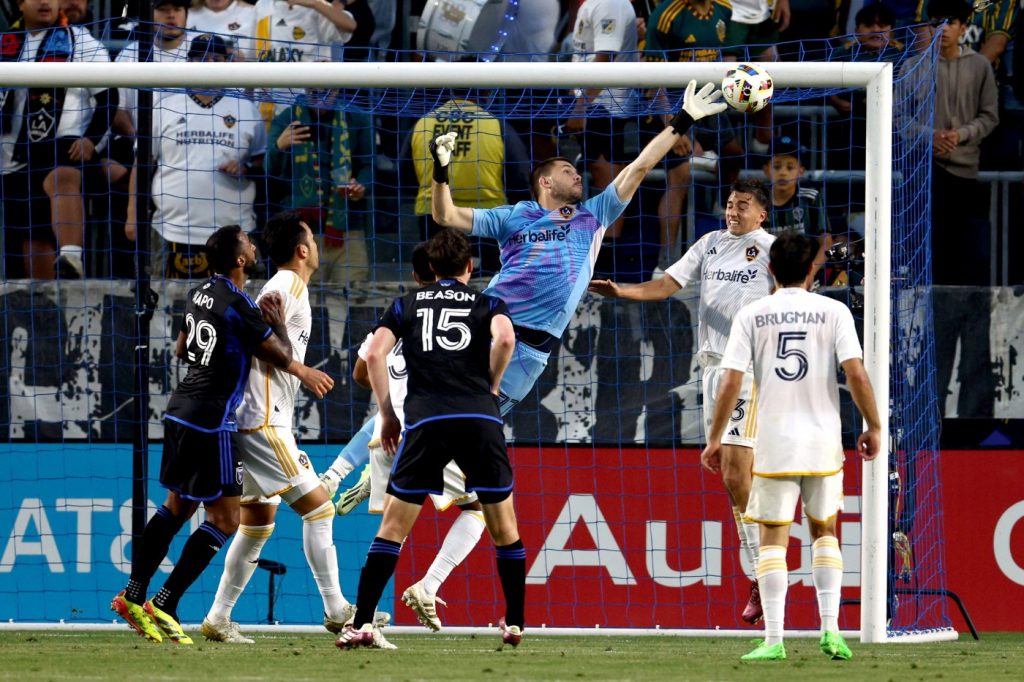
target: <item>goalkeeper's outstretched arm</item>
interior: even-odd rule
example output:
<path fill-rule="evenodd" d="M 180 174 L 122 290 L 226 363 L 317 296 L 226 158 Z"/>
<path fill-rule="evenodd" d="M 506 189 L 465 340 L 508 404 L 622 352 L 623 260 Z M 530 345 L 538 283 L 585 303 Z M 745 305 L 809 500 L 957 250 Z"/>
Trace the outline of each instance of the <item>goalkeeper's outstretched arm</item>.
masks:
<path fill-rule="evenodd" d="M 629 202 L 645 177 L 679 141 L 679 137 L 687 133 L 694 122 L 706 116 L 716 115 L 725 110 L 726 104 L 717 101 L 721 98 L 721 91 L 714 91 L 714 84 L 708 83 L 697 93 L 695 80 L 691 80 L 686 88 L 682 110 L 678 112 L 667 127 L 645 146 L 636 159 L 619 173 L 613 182 L 620 200 Z"/>
<path fill-rule="evenodd" d="M 455 205 L 450 192 L 448 171 L 457 132 L 451 132 L 446 134 L 439 136 L 429 143 L 429 149 L 433 159 L 433 172 L 431 188 L 431 206 L 433 219 L 439 224 L 446 227 L 458 229 L 469 233 L 473 225 L 473 209 L 466 207 L 460 207 Z"/>

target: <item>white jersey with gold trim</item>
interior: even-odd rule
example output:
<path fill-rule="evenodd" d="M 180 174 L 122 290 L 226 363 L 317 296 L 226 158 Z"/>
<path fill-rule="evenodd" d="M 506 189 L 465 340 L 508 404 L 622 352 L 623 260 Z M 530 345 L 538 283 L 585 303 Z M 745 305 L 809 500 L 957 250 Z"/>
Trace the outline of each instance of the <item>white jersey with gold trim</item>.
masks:
<path fill-rule="evenodd" d="M 404 402 L 407 392 L 407 373 L 405 360 L 402 351 L 402 342 L 400 338 L 386 357 L 386 362 L 388 373 L 389 393 L 393 409 L 400 423 L 404 426 Z M 369 333 L 358 351 L 358 357 L 366 362 L 373 333 Z M 370 443 L 379 441 L 381 433 L 381 421 L 378 414 L 375 418 L 373 432 Z"/>
<path fill-rule="evenodd" d="M 253 430 L 267 425 L 292 429 L 295 401 L 300 385 L 299 379 L 254 357 L 242 403 L 237 412 L 238 430 Z M 292 348 L 292 357 L 303 363 L 311 331 L 312 317 L 307 286 L 295 272 L 280 269 L 262 288 L 256 301 L 271 292 L 277 292 L 283 297 L 286 329 Z"/>
<path fill-rule="evenodd" d="M 352 38 L 352 33 L 342 32 L 320 12 L 300 5 L 290 6 L 286 0 L 258 0 L 255 7 L 256 25 L 256 59 L 260 61 L 291 62 L 331 61 L 331 43 L 346 43 Z"/>
<path fill-rule="evenodd" d="M 776 238 L 760 227 L 743 235 L 734 235 L 723 229 L 705 235 L 689 248 L 682 258 L 664 271 L 682 287 L 695 282 L 700 288 L 700 295 L 698 316 L 699 358 L 702 366 L 708 366 L 709 355 L 720 356 L 724 353 L 734 315 L 745 305 L 770 294 L 774 286 L 774 280 L 768 268 L 770 246 Z"/>
<path fill-rule="evenodd" d="M 745 372 L 752 362 L 757 389 L 755 398 L 758 442 L 754 455 L 754 475 L 761 476 L 830 475 L 842 470 L 844 455 L 842 446 L 837 375 L 837 364 L 863 356 L 851 313 L 843 303 L 794 287 L 788 287 L 743 308 L 736 316 L 721 367 Z"/>
<path fill-rule="evenodd" d="M 256 11 L 254 6 L 240 0 L 235 0 L 223 10 L 216 12 L 205 6 L 190 10 L 188 16 L 188 28 L 198 33 L 211 33 L 219 35 L 229 41 L 237 51 L 237 58 L 241 60 L 255 60 L 254 42 L 256 27 Z"/>

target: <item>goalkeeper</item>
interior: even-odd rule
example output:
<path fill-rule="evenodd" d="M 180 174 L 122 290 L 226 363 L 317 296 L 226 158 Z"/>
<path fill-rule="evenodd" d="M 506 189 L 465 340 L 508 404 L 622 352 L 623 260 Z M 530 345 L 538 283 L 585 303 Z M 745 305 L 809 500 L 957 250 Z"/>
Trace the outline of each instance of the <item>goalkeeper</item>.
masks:
<path fill-rule="evenodd" d="M 486 210 L 455 206 L 448 183 L 448 168 L 456 142 L 456 132 L 440 135 L 429 145 L 433 156 L 432 217 L 441 225 L 499 241 L 502 266 L 483 293 L 503 299 L 509 308 L 517 339 L 512 360 L 501 382 L 499 400 L 502 415 L 506 414 L 531 390 L 589 285 L 605 231 L 620 216 L 647 174 L 655 167 L 697 120 L 722 112 L 727 106 L 718 101 L 722 94 L 709 83 L 698 92 L 694 80 L 687 86 L 682 110 L 599 195 L 584 201 L 582 179 L 571 161 L 559 156 L 540 162 L 531 173 L 531 189 L 536 200 Z"/>

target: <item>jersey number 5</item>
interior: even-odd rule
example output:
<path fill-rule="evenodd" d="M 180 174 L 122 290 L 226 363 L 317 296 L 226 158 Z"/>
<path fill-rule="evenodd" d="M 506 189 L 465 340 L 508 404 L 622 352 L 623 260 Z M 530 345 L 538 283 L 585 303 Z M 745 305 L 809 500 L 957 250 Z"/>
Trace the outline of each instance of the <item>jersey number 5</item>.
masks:
<path fill-rule="evenodd" d="M 797 364 L 795 371 L 791 371 L 786 367 L 776 367 L 774 371 L 778 377 L 786 381 L 800 381 L 806 376 L 808 369 L 808 360 L 806 354 L 800 348 L 794 347 L 797 343 L 806 339 L 807 332 L 779 332 L 776 358 L 787 362 L 791 359 L 795 359 Z"/>
<path fill-rule="evenodd" d="M 209 321 L 201 320 L 197 323 L 192 314 L 188 313 L 184 319 L 188 330 L 186 343 L 188 362 L 197 362 L 197 353 L 192 350 L 193 340 L 201 353 L 198 359 L 198 364 L 208 366 L 217 342 L 217 334 L 216 329 Z"/>
<path fill-rule="evenodd" d="M 434 328 L 435 309 L 421 308 L 416 311 L 417 317 L 423 318 L 421 334 L 422 347 L 425 352 L 433 351 L 435 339 L 441 349 L 452 352 L 464 350 L 469 346 L 471 339 L 471 332 L 468 326 L 462 322 L 455 321 L 459 318 L 469 317 L 471 310 L 465 309 L 441 308 L 436 328 L 439 333 L 435 335 Z M 446 335 L 450 332 L 458 333 L 458 339 L 453 341 Z"/>

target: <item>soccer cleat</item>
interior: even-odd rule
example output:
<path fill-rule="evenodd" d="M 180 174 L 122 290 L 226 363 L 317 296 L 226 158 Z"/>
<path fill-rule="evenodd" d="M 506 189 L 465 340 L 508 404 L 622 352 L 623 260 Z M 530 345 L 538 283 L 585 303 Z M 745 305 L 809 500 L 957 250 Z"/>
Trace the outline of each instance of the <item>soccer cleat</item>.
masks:
<path fill-rule="evenodd" d="M 499 628 L 502 638 L 502 648 L 505 645 L 510 645 L 514 648 L 518 646 L 522 639 L 522 629 L 518 626 L 507 626 L 503 616 L 499 621 Z"/>
<path fill-rule="evenodd" d="M 148 600 L 144 606 L 145 612 L 149 615 L 162 632 L 164 637 L 175 644 L 184 645 L 192 645 L 193 641 L 184 631 L 178 621 L 169 614 L 164 612 L 154 605 L 152 600 Z"/>
<path fill-rule="evenodd" d="M 111 609 L 127 622 L 129 626 L 142 636 L 156 643 L 162 642 L 163 637 L 160 630 L 147 613 L 143 606 L 128 601 L 125 597 L 125 591 L 121 591 L 113 599 L 111 603 Z"/>
<path fill-rule="evenodd" d="M 77 280 L 83 278 L 83 268 L 81 256 L 69 254 L 60 254 L 55 263 L 55 270 L 59 279 Z"/>
<path fill-rule="evenodd" d="M 325 629 L 334 634 L 341 634 L 347 624 L 351 623 L 355 616 L 357 608 L 355 604 L 347 603 L 343 608 L 338 619 L 330 618 L 325 612 L 323 623 Z"/>
<path fill-rule="evenodd" d="M 369 497 L 371 488 L 371 467 L 368 463 L 363 469 L 356 484 L 351 488 L 342 493 L 336 505 L 336 514 L 339 516 L 347 515 L 352 511 L 360 504 Z"/>
<path fill-rule="evenodd" d="M 762 619 L 763 613 L 758 582 L 754 579 L 751 583 L 750 594 L 748 601 L 742 613 L 741 617 L 743 621 L 751 625 L 755 624 Z"/>
<path fill-rule="evenodd" d="M 838 633 L 830 632 L 823 632 L 820 642 L 820 647 L 821 651 L 834 660 L 850 660 L 852 657 L 852 653 L 842 636 Z"/>
<path fill-rule="evenodd" d="M 254 640 L 243 635 L 240 631 L 239 625 L 228 617 L 222 620 L 212 621 L 208 619 L 204 619 L 201 627 L 201 633 L 207 640 L 235 644 L 255 644 Z"/>
<path fill-rule="evenodd" d="M 340 636 L 336 641 L 336 646 L 341 649 L 372 648 L 393 650 L 398 648 L 386 640 L 378 626 L 367 623 L 357 629 L 350 625 L 346 625 Z"/>
<path fill-rule="evenodd" d="M 741 660 L 750 661 L 784 660 L 786 657 L 786 653 L 784 643 L 780 642 L 770 645 L 765 642 L 763 642 L 751 652 L 741 657 Z"/>
<path fill-rule="evenodd" d="M 430 597 L 423 588 L 422 581 L 416 583 L 405 590 L 401 600 L 415 612 L 420 623 L 428 629 L 436 632 L 441 630 L 442 624 L 436 612 L 435 602 L 447 607 L 445 602 L 436 596 Z"/>

